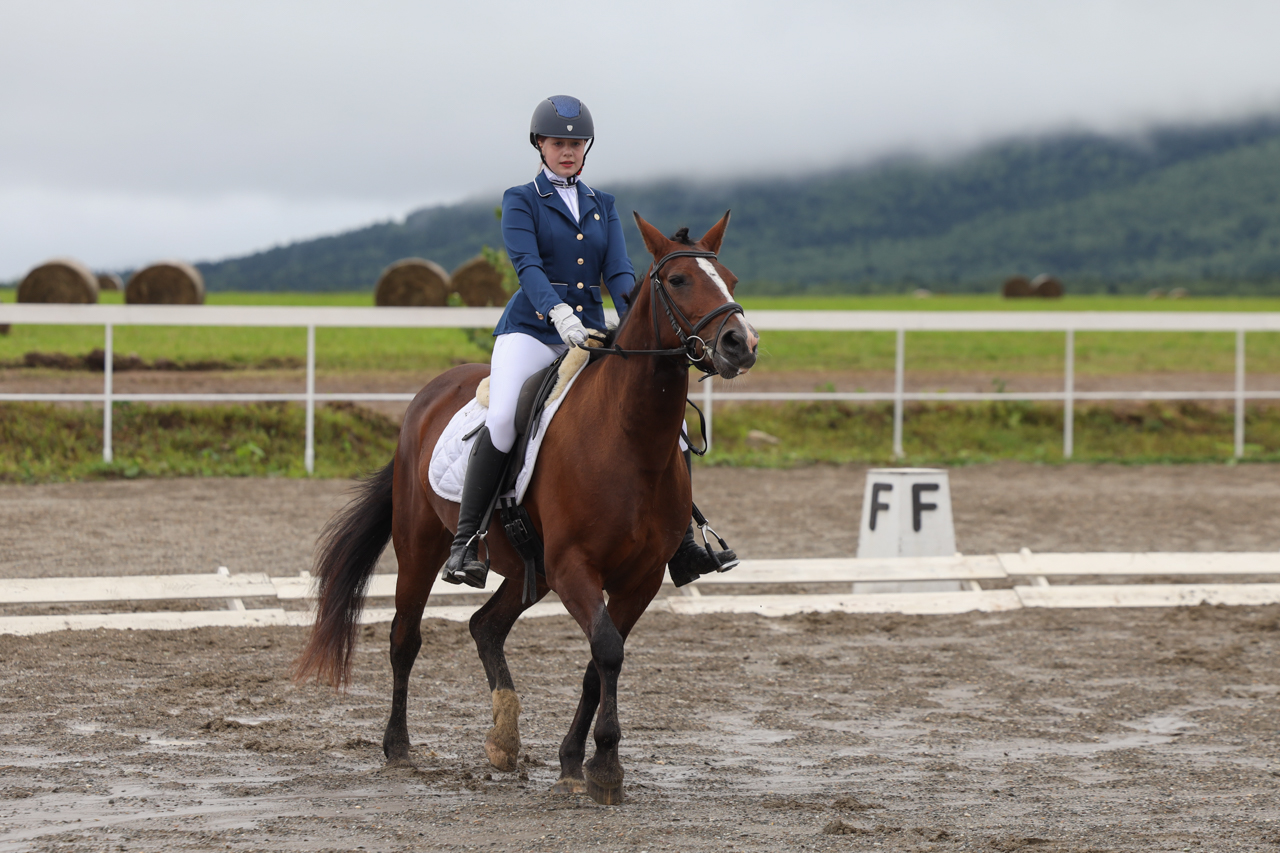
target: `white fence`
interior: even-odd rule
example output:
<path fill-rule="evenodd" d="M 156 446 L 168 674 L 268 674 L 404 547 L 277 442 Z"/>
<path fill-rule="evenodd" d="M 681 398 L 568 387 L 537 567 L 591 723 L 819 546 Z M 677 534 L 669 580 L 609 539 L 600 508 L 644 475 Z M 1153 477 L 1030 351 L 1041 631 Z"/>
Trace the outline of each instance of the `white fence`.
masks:
<path fill-rule="evenodd" d="M 1280 391 L 1246 390 L 1245 335 L 1249 332 L 1280 332 L 1280 312 L 1204 312 L 936 311 L 749 311 L 748 318 L 758 331 L 896 332 L 895 381 L 893 392 L 713 392 L 714 379 L 701 384 L 710 441 L 715 401 L 893 401 L 893 453 L 902 457 L 903 404 L 913 401 L 1056 401 L 1064 404 L 1063 454 L 1067 459 L 1073 455 L 1073 407 L 1076 400 L 1233 400 L 1235 405 L 1235 456 L 1244 454 L 1245 401 L 1249 399 L 1280 399 Z M 305 468 L 314 471 L 314 411 L 317 401 L 410 401 L 413 393 L 318 393 L 315 389 L 315 329 L 338 327 L 375 328 L 493 328 L 502 311 L 496 308 L 376 308 L 368 307 L 48 305 L 0 303 L 0 324 L 104 326 L 105 367 L 102 394 L 24 394 L 0 392 L 0 401 L 80 401 L 104 403 L 104 461 L 112 461 L 112 402 L 303 402 L 306 407 Z M 113 328 L 134 325 L 250 327 L 301 327 L 307 329 L 306 389 L 297 393 L 151 394 L 113 393 Z M 1064 389 L 1059 392 L 905 392 L 905 335 L 906 331 L 1025 332 L 1065 332 Z M 1237 340 L 1234 388 L 1217 391 L 1156 391 L 1140 390 L 1081 392 L 1075 390 L 1075 331 L 1189 331 L 1234 333 Z"/>
<path fill-rule="evenodd" d="M 1231 576 L 1280 578 L 1280 553 L 1033 553 L 1025 550 L 1016 554 L 924 558 L 744 560 L 732 572 L 708 575 L 678 591 L 667 585 L 649 609 L 681 614 L 746 613 L 772 617 L 809 612 L 940 614 L 1039 608 L 1194 606 L 1202 603 L 1253 606 L 1280 603 L 1280 582 L 1222 582 Z M 271 577 L 262 573 L 232 575 L 224 566 L 216 574 L 22 579 L 0 579 L 0 605 L 94 604 L 167 600 L 216 600 L 224 603 L 220 609 L 74 613 L 0 616 L 0 634 L 27 635 L 61 630 L 126 629 L 174 630 L 201 627 L 307 626 L 315 619 L 310 609 L 285 609 L 283 602 L 311 599 L 315 593 L 312 577 L 305 571 L 294 577 Z M 962 581 L 967 589 L 951 592 L 856 593 L 850 592 L 702 594 L 697 586 L 845 585 L 872 582 L 931 582 L 942 580 Z M 1213 577 L 1213 583 L 1050 583 L 1050 578 L 1180 577 Z M 466 622 L 480 605 L 430 605 L 423 616 Z M 374 574 L 367 588 L 368 599 L 384 600 L 395 596 L 396 574 Z M 360 618 L 364 624 L 391 621 L 396 611 L 384 605 L 366 607 Z M 558 600 L 548 600 L 530 607 L 525 617 L 568 615 Z M 479 594 L 474 588 L 435 584 L 431 598 Z M 495 591 L 503 578 L 492 572 L 484 593 Z M 244 597 L 267 601 L 267 607 L 245 608 Z M 983 588 L 984 581 L 1002 588 Z"/>

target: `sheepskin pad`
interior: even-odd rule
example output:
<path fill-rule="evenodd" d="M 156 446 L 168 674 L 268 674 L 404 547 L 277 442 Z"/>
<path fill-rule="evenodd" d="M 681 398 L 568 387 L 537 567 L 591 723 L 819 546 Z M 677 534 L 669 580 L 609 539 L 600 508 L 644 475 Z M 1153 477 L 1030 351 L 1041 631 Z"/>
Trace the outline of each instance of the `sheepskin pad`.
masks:
<path fill-rule="evenodd" d="M 471 446 L 479 427 L 484 424 L 487 414 L 489 383 L 487 376 L 478 386 L 476 396 L 453 416 L 434 448 L 429 466 L 428 479 L 430 487 L 439 495 L 447 500 L 460 502 Z M 560 366 L 557 381 L 545 406 L 535 432 L 528 443 L 523 465 L 517 477 L 515 489 L 503 496 L 515 495 L 518 503 L 522 501 L 530 481 L 541 443 L 548 425 L 579 375 L 588 362 L 588 353 L 581 349 L 571 349 Z"/>

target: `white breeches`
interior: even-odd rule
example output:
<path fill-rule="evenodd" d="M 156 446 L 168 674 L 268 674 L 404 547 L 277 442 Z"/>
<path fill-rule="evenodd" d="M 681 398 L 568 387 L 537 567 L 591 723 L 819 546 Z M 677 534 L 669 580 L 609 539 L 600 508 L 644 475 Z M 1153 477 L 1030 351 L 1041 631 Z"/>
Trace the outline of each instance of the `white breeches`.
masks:
<path fill-rule="evenodd" d="M 490 398 L 486 422 L 493 447 L 502 452 L 511 452 L 516 436 L 515 417 L 519 395 L 525 381 L 534 373 L 546 367 L 569 348 L 566 344 L 546 344 L 529 335 L 516 332 L 496 336 L 491 362 Z"/>
<path fill-rule="evenodd" d="M 515 416 L 519 395 L 525 382 L 531 375 L 547 366 L 568 349 L 566 344 L 547 345 L 531 336 L 516 332 L 499 335 L 495 340 L 491 363 L 489 404 L 486 423 L 494 449 L 509 453 L 514 445 L 516 435 Z M 685 437 L 681 434 L 680 445 L 682 451 L 688 448 Z"/>

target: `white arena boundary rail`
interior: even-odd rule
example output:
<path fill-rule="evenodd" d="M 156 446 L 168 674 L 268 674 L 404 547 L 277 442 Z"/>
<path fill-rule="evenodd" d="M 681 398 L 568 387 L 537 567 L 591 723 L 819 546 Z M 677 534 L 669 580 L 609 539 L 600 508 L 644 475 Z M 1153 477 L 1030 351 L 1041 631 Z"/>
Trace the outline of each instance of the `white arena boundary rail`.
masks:
<path fill-rule="evenodd" d="M 893 453 L 903 457 L 902 430 L 904 403 L 916 401 L 1060 401 L 1064 407 L 1063 455 L 1073 456 L 1073 407 L 1076 400 L 1233 400 L 1235 405 L 1234 450 L 1236 457 L 1244 456 L 1245 401 L 1249 399 L 1280 399 L 1280 391 L 1246 390 L 1245 336 L 1249 332 L 1280 332 L 1280 312 L 1082 312 L 1060 311 L 848 311 L 758 310 L 747 313 L 750 321 L 759 331 L 896 332 L 895 381 L 893 392 L 713 392 L 714 379 L 703 382 L 700 389 L 711 439 L 714 401 L 893 401 Z M 369 308 L 305 306 L 207 306 L 64 305 L 0 303 L 0 324 L 31 325 L 103 325 L 105 368 L 102 394 L 21 394 L 0 392 L 0 401 L 80 401 L 104 404 L 104 461 L 112 461 L 112 402 L 302 402 L 306 408 L 305 470 L 314 471 L 314 411 L 316 402 L 410 401 L 412 393 L 316 393 L 315 388 L 316 328 L 493 328 L 502 311 L 496 308 Z M 306 388 L 298 393 L 122 394 L 113 392 L 113 331 L 116 326 L 182 326 L 307 328 Z M 1064 382 L 1061 392 L 905 392 L 905 332 L 1065 332 Z M 1141 390 L 1085 392 L 1075 391 L 1075 332 L 1166 332 L 1189 331 L 1235 333 L 1236 353 L 1234 388 L 1217 391 L 1151 391 Z"/>
<path fill-rule="evenodd" d="M 941 558 L 748 560 L 729 573 L 708 576 L 678 591 L 666 584 L 649 609 L 679 614 L 742 613 L 773 617 L 810 612 L 937 614 L 1008 611 L 1025 608 L 1074 608 L 1224 605 L 1264 605 L 1280 603 L 1280 582 L 1148 583 L 1050 583 L 1050 579 L 1074 578 L 1273 577 L 1280 581 L 1280 553 L 1033 553 L 1024 549 L 1021 553 Z M 272 577 L 260 573 L 233 575 L 223 566 L 216 574 L 20 579 L 0 580 L 0 605 L 56 605 L 215 599 L 223 605 L 217 609 L 0 616 L 0 634 L 25 635 L 65 630 L 175 630 L 201 627 L 308 626 L 314 618 L 310 609 L 285 609 L 282 602 L 308 600 L 314 595 L 312 576 Z M 845 585 L 866 582 L 942 581 L 961 581 L 968 588 L 956 592 L 701 594 L 699 586 L 806 584 Z M 465 621 L 481 605 L 431 604 L 423 617 Z M 395 596 L 395 574 L 374 574 L 367 591 L 374 603 Z M 391 621 L 395 610 L 384 605 L 366 607 L 360 620 L 365 624 Z M 557 601 L 534 604 L 525 617 L 568 615 Z M 451 599 L 480 592 L 438 583 L 431 596 Z M 274 606 L 246 608 L 244 598 L 263 600 Z M 492 574 L 486 592 L 496 589 L 502 578 Z M 984 589 L 982 582 L 999 583 L 1002 588 Z"/>

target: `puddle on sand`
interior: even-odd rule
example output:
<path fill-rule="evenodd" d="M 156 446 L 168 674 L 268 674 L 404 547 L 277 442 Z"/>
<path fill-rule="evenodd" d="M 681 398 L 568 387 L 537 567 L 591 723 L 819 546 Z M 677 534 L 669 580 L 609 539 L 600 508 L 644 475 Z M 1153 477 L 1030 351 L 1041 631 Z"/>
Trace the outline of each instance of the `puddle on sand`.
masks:
<path fill-rule="evenodd" d="M 1198 727 L 1198 724 L 1175 715 L 1160 715 L 1146 717 L 1131 723 L 1123 724 L 1132 728 L 1155 734 L 1179 735 Z"/>

